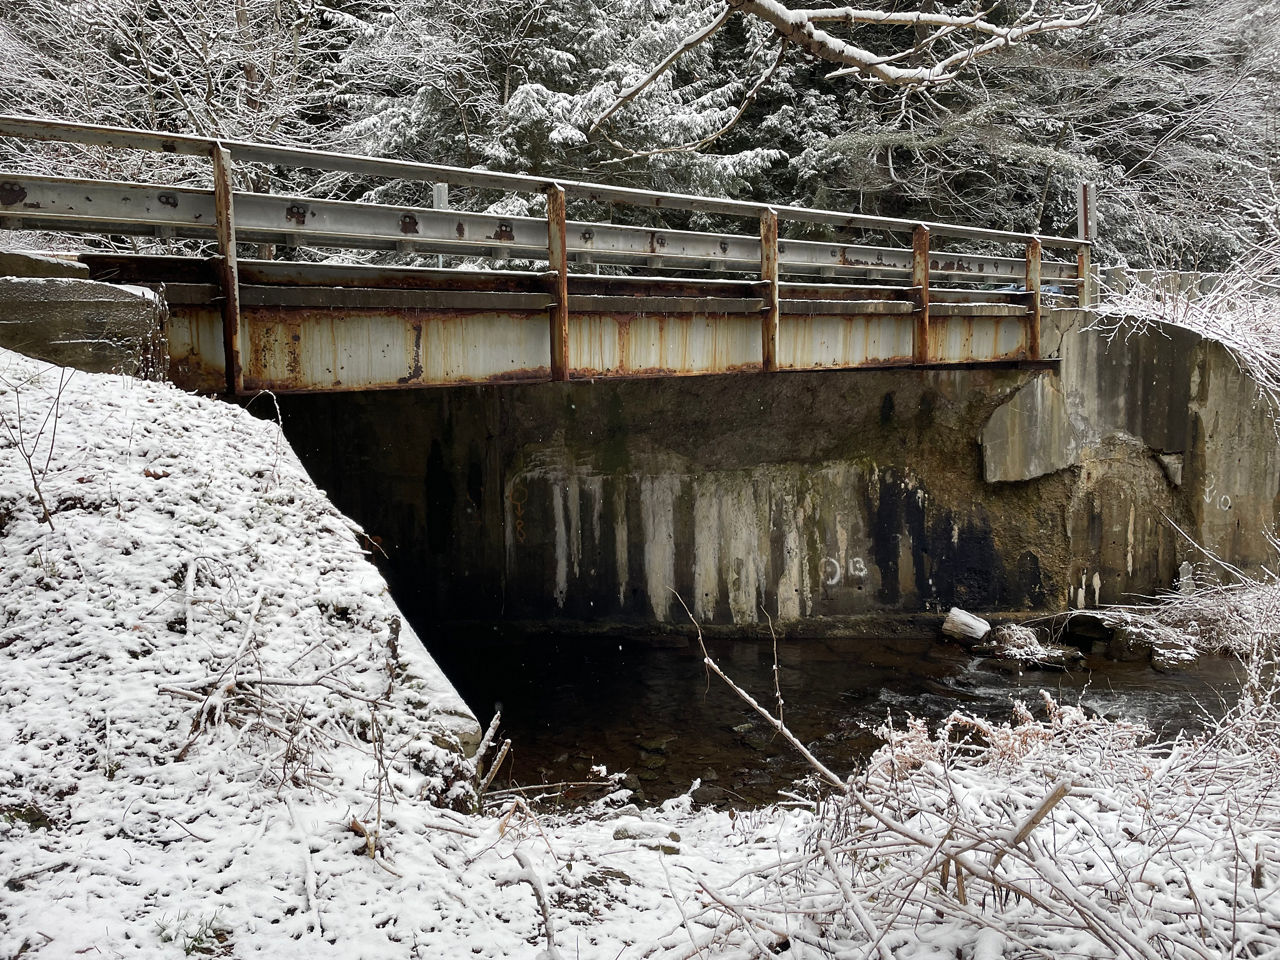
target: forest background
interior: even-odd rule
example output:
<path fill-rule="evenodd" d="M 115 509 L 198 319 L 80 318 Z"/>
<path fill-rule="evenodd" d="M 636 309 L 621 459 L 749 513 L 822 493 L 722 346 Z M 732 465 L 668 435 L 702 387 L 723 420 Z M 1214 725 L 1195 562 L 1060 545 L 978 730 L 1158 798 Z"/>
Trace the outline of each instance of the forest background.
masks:
<path fill-rule="evenodd" d="M 1207 271 L 1226 269 L 1280 243 L 1280 2 L 1243 0 L 1108 0 L 1084 28 L 1038 34 L 969 63 L 950 83 L 923 87 L 874 83 L 859 74 L 831 77 L 834 64 L 812 57 L 759 17 L 736 15 L 600 123 L 625 92 L 727 8 L 721 0 L 148 0 L 8 0 L 0 9 L 0 111 L 231 138 L 315 146 L 414 160 L 911 218 L 957 221 L 1015 231 L 1075 236 L 1077 190 L 1082 182 L 1096 182 L 1099 244 L 1094 263 Z M 319 196 L 429 205 L 430 185 L 263 169 L 255 186 Z M 36 150 L 24 161 L 48 172 L 110 174 L 155 180 L 184 177 L 180 164 L 146 169 L 147 158 L 108 159 L 103 152 L 14 145 L 7 150 Z M 874 0 L 866 9 L 970 15 L 980 8 L 934 0 Z M 845 32 L 861 44 L 896 43 L 907 63 L 914 54 L 900 27 L 872 24 Z M 455 196 L 455 205 L 535 213 L 538 197 Z M 695 215 L 618 209 L 616 219 L 659 218 L 666 227 L 709 227 Z M 1015 0 L 1000 0 L 984 10 L 993 22 L 1012 22 L 1032 8 Z"/>

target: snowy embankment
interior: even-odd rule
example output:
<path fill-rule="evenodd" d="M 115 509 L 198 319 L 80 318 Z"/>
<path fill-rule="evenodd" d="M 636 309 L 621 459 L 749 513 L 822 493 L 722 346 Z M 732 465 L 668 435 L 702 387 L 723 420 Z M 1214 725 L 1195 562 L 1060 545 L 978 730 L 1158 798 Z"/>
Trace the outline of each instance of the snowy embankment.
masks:
<path fill-rule="evenodd" d="M 480 815 L 467 813 L 472 772 L 447 745 L 469 728 L 394 606 L 347 524 L 309 482 L 274 425 L 160 385 L 61 371 L 0 351 L 0 952 L 0 956 L 468 957 L 773 957 L 1079 956 L 1206 957 L 1280 954 L 1280 751 L 1280 725 L 1263 672 L 1252 673 L 1251 696 L 1206 739 L 1156 748 L 1142 745 L 1142 730 L 1053 705 L 1000 727 L 957 715 L 937 736 L 909 722 L 852 782 L 833 772 L 792 806 L 733 813 L 692 810 L 687 797 L 641 812 L 616 795 L 582 812 L 538 816 L 515 800 Z"/>

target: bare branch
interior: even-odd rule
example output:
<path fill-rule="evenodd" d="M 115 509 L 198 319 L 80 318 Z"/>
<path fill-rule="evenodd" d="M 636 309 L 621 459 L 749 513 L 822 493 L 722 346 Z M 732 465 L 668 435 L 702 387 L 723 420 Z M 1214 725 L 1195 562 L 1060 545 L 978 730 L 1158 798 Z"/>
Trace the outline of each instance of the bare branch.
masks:
<path fill-rule="evenodd" d="M 755 84 L 748 92 L 729 121 L 710 134 L 696 142 L 644 151 L 632 151 L 606 134 L 605 138 L 611 145 L 627 154 L 626 159 L 644 158 L 669 153 L 694 152 L 704 149 L 734 127 L 777 71 L 783 61 L 787 46 L 785 42 L 779 45 L 778 55 L 774 62 L 761 76 Z M 620 101 L 610 108 L 610 114 L 622 105 Z M 598 125 L 609 114 L 605 114 L 597 121 Z"/>
<path fill-rule="evenodd" d="M 687 38 L 684 42 L 643 79 L 622 93 L 612 106 L 594 122 L 588 132 L 592 132 L 619 109 L 642 92 L 671 67 L 681 56 L 695 48 L 713 35 L 727 22 L 732 11 L 732 7 L 726 7 L 712 22 Z"/>
<path fill-rule="evenodd" d="M 858 74 L 874 82 L 902 86 L 928 86 L 950 81 L 969 61 L 1038 34 L 1079 28 L 1092 22 L 1102 13 L 1098 1 L 1072 6 L 1060 15 L 1031 18 L 1030 11 L 1010 25 L 999 25 L 981 14 L 966 17 L 922 12 L 901 13 L 851 8 L 824 10 L 793 10 L 777 0 L 728 0 L 730 8 L 772 24 L 782 38 L 792 41 L 816 57 L 843 65 L 828 77 Z M 820 22 L 841 22 L 850 25 L 878 25 L 911 28 L 930 27 L 939 29 L 923 42 L 928 48 L 952 33 L 973 34 L 988 38 L 971 44 L 931 65 L 904 67 L 893 64 L 904 51 L 879 54 L 842 39 L 814 26 Z M 919 53 L 920 44 L 912 43 L 908 49 Z"/>

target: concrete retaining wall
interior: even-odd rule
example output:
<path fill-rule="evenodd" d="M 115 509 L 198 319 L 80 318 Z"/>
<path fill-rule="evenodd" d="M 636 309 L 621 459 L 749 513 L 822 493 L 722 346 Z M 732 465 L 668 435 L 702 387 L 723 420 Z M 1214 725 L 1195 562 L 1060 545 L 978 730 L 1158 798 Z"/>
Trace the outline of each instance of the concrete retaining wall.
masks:
<path fill-rule="evenodd" d="M 0 345 L 39 359 L 92 372 L 119 373 L 146 377 L 157 376 L 168 366 L 163 356 L 164 304 L 149 290 L 90 281 L 85 265 L 61 258 L 0 251 Z"/>

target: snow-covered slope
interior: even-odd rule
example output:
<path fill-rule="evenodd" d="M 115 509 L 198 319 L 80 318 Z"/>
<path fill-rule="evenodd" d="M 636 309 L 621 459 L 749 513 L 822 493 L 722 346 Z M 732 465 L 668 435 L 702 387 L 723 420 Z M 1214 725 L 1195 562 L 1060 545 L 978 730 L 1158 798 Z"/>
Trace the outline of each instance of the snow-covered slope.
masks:
<path fill-rule="evenodd" d="M 166 385 L 63 370 L 0 350 L 0 801 L 3 872 L 10 880 L 0 924 L 0 957 L 58 930 L 56 954 L 102 942 L 106 919 L 124 936 L 128 917 L 210 913 L 209 892 L 194 881 L 205 873 L 234 900 L 270 901 L 266 888 L 234 892 L 238 873 L 268 882 L 279 866 L 253 856 L 256 833 L 275 833 L 294 796 L 333 821 L 376 820 L 376 800 L 392 791 L 449 806 L 468 805 L 470 770 L 459 749 L 476 739 L 475 721 L 408 628 L 346 521 L 308 479 L 277 427 L 229 405 L 186 395 Z M 76 890 L 74 910 L 50 902 L 52 889 Z"/>

